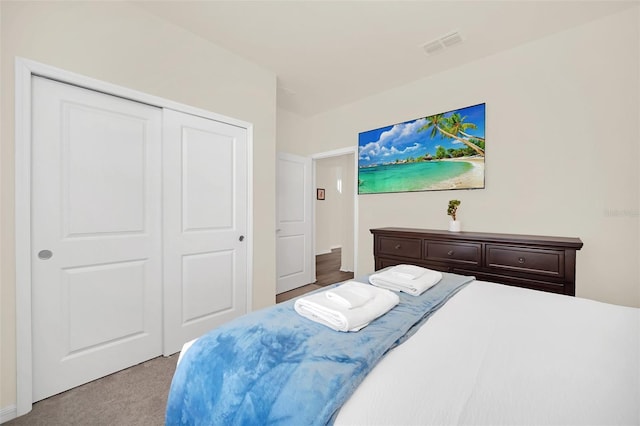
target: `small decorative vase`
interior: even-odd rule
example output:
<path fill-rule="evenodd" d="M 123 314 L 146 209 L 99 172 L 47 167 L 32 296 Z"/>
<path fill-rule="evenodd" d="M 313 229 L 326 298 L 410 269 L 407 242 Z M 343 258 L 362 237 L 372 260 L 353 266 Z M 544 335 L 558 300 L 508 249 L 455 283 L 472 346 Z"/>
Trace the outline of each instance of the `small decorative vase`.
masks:
<path fill-rule="evenodd" d="M 460 232 L 461 230 L 461 222 L 457 220 L 451 220 L 449 223 L 449 231 L 452 232 Z"/>

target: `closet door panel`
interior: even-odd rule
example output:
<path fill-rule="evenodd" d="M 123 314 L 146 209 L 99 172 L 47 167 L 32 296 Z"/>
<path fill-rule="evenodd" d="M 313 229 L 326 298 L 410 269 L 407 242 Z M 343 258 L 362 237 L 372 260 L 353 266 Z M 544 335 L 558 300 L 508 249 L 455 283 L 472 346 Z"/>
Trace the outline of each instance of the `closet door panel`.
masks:
<path fill-rule="evenodd" d="M 234 228 L 234 151 L 235 137 L 190 128 L 183 128 L 183 135 L 182 159 L 183 221 L 182 227 L 184 232 L 208 230 L 229 230 Z"/>
<path fill-rule="evenodd" d="M 247 129 L 220 122 L 171 110 L 164 110 L 163 123 L 164 272 L 165 328 L 164 354 L 168 355 L 179 351 L 184 343 L 227 321 L 247 312 L 247 251 L 245 238 L 247 229 Z"/>
<path fill-rule="evenodd" d="M 33 400 L 36 401 L 157 356 L 162 352 L 161 179 L 161 110 L 147 105 L 35 76 L 32 81 L 32 211 L 31 215 L 32 281 Z"/>

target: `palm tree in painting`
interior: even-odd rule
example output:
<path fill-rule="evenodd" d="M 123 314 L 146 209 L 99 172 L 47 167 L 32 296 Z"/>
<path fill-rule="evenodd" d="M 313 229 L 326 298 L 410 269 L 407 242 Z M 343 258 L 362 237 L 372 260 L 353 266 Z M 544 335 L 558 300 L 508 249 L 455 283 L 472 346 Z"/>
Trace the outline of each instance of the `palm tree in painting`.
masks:
<path fill-rule="evenodd" d="M 431 128 L 431 135 L 430 133 L 431 138 L 435 138 L 440 130 L 440 125 L 444 125 L 446 120 L 443 114 L 436 114 L 429 117 L 426 117 L 427 123 L 418 130 L 418 132 Z"/>
<path fill-rule="evenodd" d="M 443 114 L 436 114 L 430 117 L 426 117 L 427 123 L 418 130 L 418 132 L 431 129 L 431 138 L 435 137 L 439 133 L 448 138 L 456 139 L 475 151 L 475 152 L 484 157 L 484 150 L 470 141 L 470 140 L 458 137 L 457 134 L 453 134 L 450 126 L 449 119 L 445 118 Z M 467 125 L 472 123 L 463 123 Z"/>
<path fill-rule="evenodd" d="M 476 139 L 484 141 L 486 140 L 483 137 L 471 135 L 465 132 L 466 130 L 471 129 L 475 129 L 478 127 L 473 123 L 469 122 L 467 123 L 463 121 L 467 118 L 462 116 L 458 113 L 453 113 L 448 119 L 448 128 L 452 134 L 465 136 L 470 139 Z"/>

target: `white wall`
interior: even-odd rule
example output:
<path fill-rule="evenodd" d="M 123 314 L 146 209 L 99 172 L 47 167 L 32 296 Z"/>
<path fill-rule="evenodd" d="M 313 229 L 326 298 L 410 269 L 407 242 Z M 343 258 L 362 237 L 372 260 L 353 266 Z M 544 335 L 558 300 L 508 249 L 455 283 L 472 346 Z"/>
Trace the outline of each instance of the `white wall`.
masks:
<path fill-rule="evenodd" d="M 369 228 L 397 226 L 447 229 L 446 209 L 448 200 L 454 197 L 463 201 L 458 214 L 465 230 L 579 237 L 585 243 L 577 258 L 577 296 L 631 306 L 640 306 L 639 235 L 640 206 L 639 51 L 639 13 L 637 7 L 413 83 L 313 117 L 311 123 L 313 139 L 308 142 L 306 153 L 322 152 L 356 145 L 360 132 L 486 101 L 486 189 L 469 191 L 446 191 L 368 195 L 359 196 L 358 273 L 373 271 L 372 238 Z"/>
<path fill-rule="evenodd" d="M 19 56 L 116 84 L 249 122 L 254 123 L 254 166 L 253 173 L 254 195 L 254 260 L 253 307 L 258 308 L 275 303 L 275 175 L 276 75 L 182 29 L 167 23 L 127 2 L 0 2 L 1 30 L 1 129 L 0 152 L 1 184 L 0 248 L 1 252 L 0 293 L 1 324 L 0 333 L 0 410 L 14 405 L 16 392 L 15 344 L 14 154 L 14 57 Z"/>
<path fill-rule="evenodd" d="M 313 130 L 311 127 L 312 123 L 310 119 L 280 108 L 277 108 L 277 151 L 304 156 L 308 156 L 313 153 L 308 148 Z"/>

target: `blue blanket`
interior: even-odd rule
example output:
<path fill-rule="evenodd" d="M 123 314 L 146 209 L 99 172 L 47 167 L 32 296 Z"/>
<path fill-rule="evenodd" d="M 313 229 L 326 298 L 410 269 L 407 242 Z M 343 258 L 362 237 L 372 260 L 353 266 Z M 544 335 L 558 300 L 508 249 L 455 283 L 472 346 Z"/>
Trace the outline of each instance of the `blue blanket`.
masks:
<path fill-rule="evenodd" d="M 324 425 L 333 421 L 333 417 L 377 362 L 391 349 L 410 337 L 427 318 L 473 278 L 444 273 L 441 281 L 418 297 L 400 293 L 400 303 L 388 313 L 375 320 L 359 332 L 345 333 L 336 331 L 299 316 L 294 310 L 292 300 L 238 318 L 202 336 L 184 355 L 174 375 L 167 404 L 166 425 Z"/>

